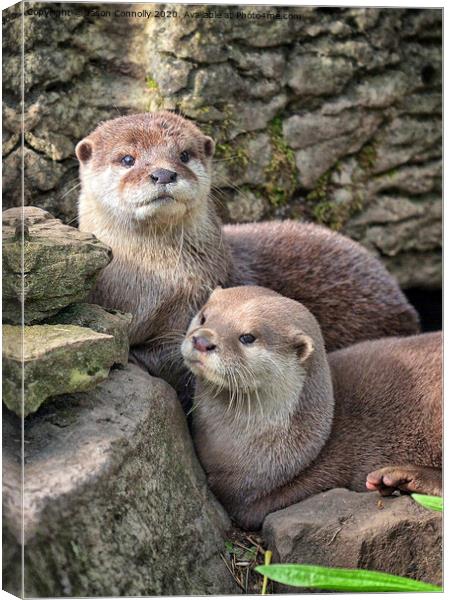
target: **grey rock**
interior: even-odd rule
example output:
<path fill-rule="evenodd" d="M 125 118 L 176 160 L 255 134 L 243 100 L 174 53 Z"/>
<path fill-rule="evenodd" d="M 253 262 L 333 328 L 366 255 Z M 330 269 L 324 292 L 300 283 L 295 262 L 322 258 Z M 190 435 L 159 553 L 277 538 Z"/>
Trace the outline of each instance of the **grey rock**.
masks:
<path fill-rule="evenodd" d="M 154 80 L 158 83 L 160 93 L 164 95 L 170 95 L 178 92 L 187 87 L 189 75 L 192 70 L 192 66 L 188 61 L 174 59 L 170 57 L 163 63 L 156 55 L 152 62 L 152 71 Z"/>
<path fill-rule="evenodd" d="M 56 82 L 65 82 L 69 81 L 81 73 L 86 61 L 86 57 L 80 54 L 76 55 L 67 48 L 59 47 L 58 54 L 46 47 L 37 47 L 37 48 L 25 53 L 24 74 L 24 78 L 25 92 L 29 92 L 33 86 L 39 83 L 46 86 Z"/>
<path fill-rule="evenodd" d="M 3 318 L 10 323 L 21 323 L 22 315 L 22 298 L 25 303 L 24 319 L 26 324 L 36 322 L 56 313 L 70 304 L 85 301 L 98 273 L 111 261 L 111 250 L 91 234 L 85 233 L 63 224 L 49 213 L 36 207 L 25 207 L 23 213 L 26 227 L 23 244 L 21 234 L 22 209 L 10 209 L 2 213 L 3 223 Z M 23 280 L 23 272 L 27 276 Z"/>
<path fill-rule="evenodd" d="M 19 134 L 9 134 L 4 128 L 2 135 L 2 156 L 6 156 L 12 152 L 19 144 L 20 138 Z"/>
<path fill-rule="evenodd" d="M 65 159 L 74 154 L 74 148 L 73 144 L 69 138 L 62 134 L 56 134 L 43 131 L 34 133 L 30 132 L 25 133 L 25 138 L 32 148 L 39 152 L 43 153 L 54 161 Z"/>
<path fill-rule="evenodd" d="M 425 252 L 432 250 L 441 242 L 442 236 L 441 208 L 437 202 L 431 202 L 428 206 L 425 216 L 421 219 L 411 219 L 405 220 L 397 226 L 371 226 L 366 233 L 366 245 L 372 245 L 381 251 L 383 255 L 390 256 L 395 256 L 402 252 L 406 251 L 419 250 Z"/>
<path fill-rule="evenodd" d="M 195 73 L 193 90 L 194 96 L 201 97 L 208 97 L 213 103 L 221 99 L 242 89 L 243 83 L 238 75 L 230 65 L 226 64 L 222 64 L 204 69 L 200 69 Z"/>
<path fill-rule="evenodd" d="M 442 575 L 442 514 L 421 507 L 408 496 L 382 498 L 377 493 L 358 493 L 342 489 L 335 489 L 316 495 L 283 510 L 268 515 L 264 521 L 263 536 L 267 547 L 273 551 L 273 562 L 314 564 L 331 567 L 360 568 L 381 571 L 441 585 Z M 281 585 L 279 591 L 299 591 Z"/>
<path fill-rule="evenodd" d="M 287 66 L 285 81 L 299 96 L 317 96 L 335 94 L 339 93 L 347 82 L 351 79 L 353 72 L 353 67 L 351 61 L 343 58 L 338 58 L 315 55 L 301 55 L 302 54 L 293 57 Z"/>
<path fill-rule="evenodd" d="M 420 93 L 412 94 L 402 99 L 401 103 L 403 112 L 407 114 L 425 114 L 433 116 L 441 114 L 442 108 L 442 98 L 439 92 L 429 92 L 424 94 Z"/>
<path fill-rule="evenodd" d="M 26 178 L 28 187 L 36 188 L 42 192 L 48 191 L 53 189 L 64 173 L 65 169 L 61 164 L 50 160 L 28 148 L 23 148 L 24 162 L 24 175 Z"/>
<path fill-rule="evenodd" d="M 419 253 L 419 270 L 417 267 L 417 253 L 413 251 L 406 253 L 402 253 L 392 257 L 384 256 L 382 259 L 387 269 L 397 278 L 399 285 L 405 288 L 416 288 L 434 290 L 440 289 L 443 275 L 441 256 L 441 250 L 437 249 L 430 252 L 423 253 Z"/>
<path fill-rule="evenodd" d="M 374 8 L 358 8 L 356 9 L 352 9 L 348 11 L 348 16 L 354 19 L 358 29 L 362 32 L 365 32 L 371 29 L 378 23 L 381 13 L 380 9 Z"/>
<path fill-rule="evenodd" d="M 247 146 L 248 163 L 245 178 L 245 183 L 250 183 L 263 181 L 265 177 L 265 170 L 269 165 L 272 158 L 272 148 L 270 138 L 266 133 L 262 133 L 258 134 L 255 134 L 249 138 Z"/>
<path fill-rule="evenodd" d="M 357 152 L 371 138 L 381 122 L 381 116 L 375 113 L 369 113 L 360 121 L 360 125 L 356 130 L 349 134 L 336 137 L 328 141 L 324 141 L 309 147 L 298 150 L 295 154 L 298 171 L 298 178 L 303 187 L 310 189 L 316 185 L 318 178 L 322 175 L 339 160 L 343 156 Z"/>
<path fill-rule="evenodd" d="M 20 181 L 22 164 L 22 151 L 20 147 L 14 150 L 4 158 L 3 165 L 2 190 L 4 198 L 9 196 L 8 206 L 19 206 L 21 202 L 20 194 L 17 193 L 17 182 Z"/>
<path fill-rule="evenodd" d="M 288 145 L 294 149 L 300 149 L 305 148 L 326 140 L 330 140 L 345 134 L 349 134 L 360 127 L 363 119 L 363 113 L 353 110 L 346 110 L 337 115 L 324 115 L 319 112 L 298 115 L 294 115 L 283 122 L 283 134 Z"/>
<path fill-rule="evenodd" d="M 174 392 L 165 382 L 152 378 L 133 364 L 124 369 L 112 371 L 110 378 L 90 392 L 57 399 L 27 421 L 25 433 L 25 471 L 24 476 L 25 596 L 44 596 L 199 595 L 237 593 L 236 587 L 219 554 L 224 550 L 224 536 L 231 523 L 207 487 L 204 475 L 195 456 L 184 415 Z M 9 589 L 17 588 L 21 570 L 20 566 L 22 521 L 20 447 L 20 419 L 6 418 L 3 428 L 4 459 L 3 466 L 5 553 L 4 586 Z"/>
<path fill-rule="evenodd" d="M 422 119 L 405 116 L 403 117 L 398 117 L 389 123 L 389 125 L 385 132 L 384 139 L 384 143 L 394 146 L 411 145 L 414 147 L 414 151 L 424 148 L 441 140 L 442 134 L 441 128 L 431 119 Z"/>
<path fill-rule="evenodd" d="M 238 110 L 235 115 L 235 119 L 231 125 L 229 134 L 230 140 L 244 132 L 250 132 L 265 129 L 270 121 L 284 108 L 287 103 L 287 95 L 281 94 L 265 102 L 255 100 L 251 102 L 243 102 L 238 106 Z"/>
<path fill-rule="evenodd" d="M 411 91 L 412 86 L 406 74 L 398 70 L 393 78 L 388 74 L 375 75 L 366 78 L 355 88 L 354 99 L 357 104 L 369 108 L 386 108 Z"/>
<path fill-rule="evenodd" d="M 285 21 L 274 18 L 260 19 L 248 18 L 240 22 L 240 35 L 245 40 L 248 45 L 258 48 L 271 48 L 280 46 L 280 45 L 293 42 L 299 31 L 301 31 L 304 25 L 303 21 L 307 14 L 308 9 L 299 9 L 295 7 L 291 7 L 288 11 L 292 17 Z M 260 7 L 254 7 L 249 6 L 244 8 L 247 14 L 257 12 L 262 13 L 267 12 L 274 15 L 278 12 L 284 12 L 280 7 L 271 7 L 271 10 L 261 11 Z M 292 18 L 296 15 L 299 16 L 299 19 Z M 260 8 L 256 12 L 255 8 Z"/>
<path fill-rule="evenodd" d="M 251 222 L 259 220 L 262 218 L 265 208 L 265 204 L 262 198 L 249 191 L 241 191 L 234 196 L 234 198 L 227 204 L 230 218 L 234 222 Z"/>
<path fill-rule="evenodd" d="M 275 79 L 277 80 L 283 73 L 286 62 L 284 55 L 278 51 L 266 51 L 262 52 L 248 51 L 243 52 L 238 46 L 231 46 L 231 58 L 237 62 L 240 69 L 246 71 L 253 76 L 260 73 L 264 77 Z"/>
<path fill-rule="evenodd" d="M 394 169 L 371 179 L 368 184 L 371 192 L 376 194 L 390 190 L 398 190 L 410 196 L 418 196 L 424 194 L 428 194 L 441 189 L 442 177 L 442 162 L 438 160 L 433 162 L 427 162 L 422 165 L 406 166 Z M 420 204 L 413 203 L 417 210 L 421 209 Z"/>

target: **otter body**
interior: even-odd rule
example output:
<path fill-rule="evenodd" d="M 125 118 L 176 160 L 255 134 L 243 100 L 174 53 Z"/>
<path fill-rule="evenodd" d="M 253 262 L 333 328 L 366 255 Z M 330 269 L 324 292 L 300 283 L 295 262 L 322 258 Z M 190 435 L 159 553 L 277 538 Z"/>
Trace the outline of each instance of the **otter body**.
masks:
<path fill-rule="evenodd" d="M 129 335 L 134 357 L 153 374 L 162 376 L 176 385 L 182 371 L 178 339 L 185 331 L 192 317 L 216 286 L 263 285 L 304 303 L 319 319 L 328 350 L 340 348 L 361 340 L 388 335 L 414 334 L 418 329 L 417 315 L 383 265 L 355 242 L 321 227 L 291 221 L 222 227 L 210 196 L 211 178 L 210 174 L 214 143 L 192 123 L 173 113 L 161 112 L 121 117 L 101 124 L 77 145 L 76 152 L 80 162 L 81 192 L 79 203 L 79 225 L 81 230 L 91 232 L 113 249 L 113 259 L 99 277 L 90 299 L 107 307 L 130 312 L 134 315 Z"/>
<path fill-rule="evenodd" d="M 336 487 L 346 487 L 356 491 L 377 490 L 386 495 L 396 489 L 441 495 L 442 418 L 441 413 L 441 333 L 369 341 L 326 355 L 318 323 L 305 306 L 256 286 L 215 291 L 206 305 L 192 321 L 182 347 L 185 363 L 196 375 L 193 426 L 195 445 L 212 489 L 239 525 L 249 529 L 260 527 L 266 515 L 322 491 Z"/>

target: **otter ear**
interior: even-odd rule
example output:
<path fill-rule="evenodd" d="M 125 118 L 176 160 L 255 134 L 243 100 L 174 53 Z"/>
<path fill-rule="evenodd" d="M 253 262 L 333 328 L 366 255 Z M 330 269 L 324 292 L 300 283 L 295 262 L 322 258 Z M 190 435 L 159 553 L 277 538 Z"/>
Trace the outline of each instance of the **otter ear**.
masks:
<path fill-rule="evenodd" d="M 79 142 L 75 148 L 75 152 L 77 157 L 80 162 L 86 162 L 92 157 L 93 147 L 91 141 L 87 138 L 85 138 Z"/>
<path fill-rule="evenodd" d="M 210 137 L 206 136 L 204 139 L 204 150 L 207 157 L 209 158 L 213 156 L 215 149 L 215 144 L 214 140 Z"/>
<path fill-rule="evenodd" d="M 294 347 L 297 353 L 300 363 L 304 363 L 312 354 L 314 351 L 314 346 L 312 338 L 304 333 L 299 331 L 295 331 L 291 337 L 293 347 Z"/>
<path fill-rule="evenodd" d="M 222 286 L 217 286 L 217 288 L 216 286 L 212 292 L 211 291 L 210 298 L 212 298 L 215 294 L 215 293 L 223 289 Z"/>

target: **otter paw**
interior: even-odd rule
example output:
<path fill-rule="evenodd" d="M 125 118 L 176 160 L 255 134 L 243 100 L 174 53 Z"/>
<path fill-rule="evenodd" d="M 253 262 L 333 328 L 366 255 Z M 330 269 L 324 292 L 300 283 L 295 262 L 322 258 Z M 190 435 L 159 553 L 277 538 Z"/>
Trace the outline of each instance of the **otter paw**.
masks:
<path fill-rule="evenodd" d="M 369 473 L 366 480 L 366 486 L 369 491 L 377 491 L 383 496 L 391 495 L 398 490 L 405 493 L 413 493 L 438 494 L 438 476 L 435 475 L 434 469 L 416 466 L 410 466 L 388 466 Z"/>

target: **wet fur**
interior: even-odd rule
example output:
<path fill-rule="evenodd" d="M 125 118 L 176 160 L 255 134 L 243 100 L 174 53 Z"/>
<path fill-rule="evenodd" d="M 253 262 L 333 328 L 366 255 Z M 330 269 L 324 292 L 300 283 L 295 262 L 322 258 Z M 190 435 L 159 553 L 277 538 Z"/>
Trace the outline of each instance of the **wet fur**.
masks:
<path fill-rule="evenodd" d="M 394 280 L 378 260 L 367 253 L 359 244 L 321 227 L 289 221 L 222 227 L 210 196 L 210 174 L 213 142 L 192 123 L 173 113 L 161 112 L 122 117 L 102 123 L 77 146 L 82 186 L 79 204 L 79 229 L 91 232 L 113 248 L 113 260 L 99 277 L 90 299 L 107 307 L 133 313 L 130 335 L 134 359 L 152 373 L 163 377 L 179 388 L 182 371 L 179 342 L 191 318 L 217 285 L 257 284 L 270 287 L 305 304 L 318 317 L 328 351 L 362 340 L 387 335 L 404 335 L 418 331 L 418 318 Z M 155 192 L 149 174 L 156 168 L 167 168 L 178 172 L 178 182 L 167 186 L 168 191 L 176 195 L 177 202 L 142 204 Z M 137 155 L 136 166 L 126 172 L 120 164 L 120 158 L 125 154 Z M 190 163 L 184 164 L 179 160 L 180 152 L 187 149 L 192 155 Z"/>
<path fill-rule="evenodd" d="M 287 299 L 273 299 L 273 293 L 259 288 L 251 289 L 260 296 L 252 309 L 259 328 L 267 323 L 287 341 L 283 346 L 294 357 L 294 348 L 287 344 L 292 324 L 313 338 L 313 352 L 304 365 L 298 361 L 298 369 L 305 369 L 305 380 L 294 391 L 286 389 L 284 382 L 291 379 L 291 374 L 284 370 L 278 344 L 268 341 L 277 369 L 267 370 L 259 392 L 272 407 L 290 406 L 290 414 L 276 423 L 263 416 L 257 397 L 252 391 L 246 402 L 251 405 L 252 418 L 244 411 L 236 416 L 235 407 L 229 409 L 231 395 L 237 392 L 226 389 L 216 393 L 207 378 L 208 371 L 196 366 L 197 385 L 193 415 L 193 429 L 196 448 L 213 490 L 239 525 L 249 529 L 259 528 L 267 514 L 322 491 L 336 487 L 345 487 L 357 491 L 366 491 L 366 478 L 370 472 L 387 466 L 402 477 L 412 473 L 413 483 L 398 488 L 423 493 L 441 493 L 442 423 L 442 389 L 441 332 L 402 338 L 390 338 L 364 342 L 326 356 L 318 326 L 313 316 L 302 305 Z M 216 291 L 204 308 L 208 317 L 202 330 L 218 344 L 214 365 L 224 365 L 231 369 L 233 359 L 242 364 L 241 351 L 236 350 L 238 337 L 247 326 L 245 288 Z M 194 319 L 183 346 L 185 356 L 192 358 L 189 340 L 199 326 Z M 245 372 L 241 370 L 243 381 L 233 383 L 244 387 Z M 210 357 L 205 356 L 200 358 L 208 365 Z"/>

